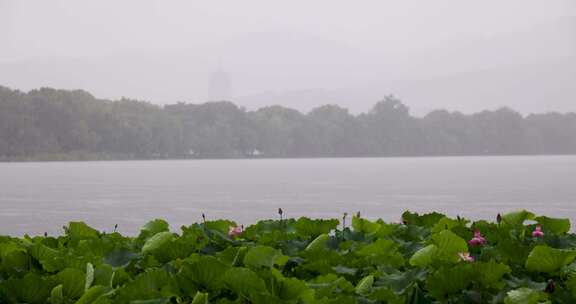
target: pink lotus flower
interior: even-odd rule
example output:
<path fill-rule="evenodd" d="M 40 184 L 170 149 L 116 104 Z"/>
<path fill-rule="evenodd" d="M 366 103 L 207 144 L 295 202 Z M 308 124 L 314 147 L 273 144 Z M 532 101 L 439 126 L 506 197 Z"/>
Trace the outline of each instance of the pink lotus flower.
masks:
<path fill-rule="evenodd" d="M 543 233 L 541 225 L 537 225 L 534 231 L 532 232 L 532 236 L 538 238 L 543 238 L 544 236 L 544 231 Z"/>
<path fill-rule="evenodd" d="M 468 242 L 469 245 L 472 246 L 482 246 L 486 244 L 487 243 L 486 239 L 482 236 L 479 230 L 476 230 L 474 233 L 474 237 L 470 240 Z"/>
<path fill-rule="evenodd" d="M 228 236 L 231 237 L 236 237 L 242 234 L 243 232 L 243 228 L 242 226 L 238 226 L 234 227 L 235 226 L 230 226 L 229 229 Z"/>
<path fill-rule="evenodd" d="M 475 261 L 474 257 L 473 257 L 467 252 L 460 252 L 458 254 L 460 261 L 467 262 L 473 262 Z"/>

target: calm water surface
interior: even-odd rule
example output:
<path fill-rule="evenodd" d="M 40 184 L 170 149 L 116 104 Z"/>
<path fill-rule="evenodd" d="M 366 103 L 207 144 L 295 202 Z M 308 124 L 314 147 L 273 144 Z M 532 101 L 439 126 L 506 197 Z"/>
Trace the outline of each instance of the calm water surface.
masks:
<path fill-rule="evenodd" d="M 276 218 L 277 207 L 282 207 L 288 216 L 340 217 L 342 213 L 361 211 L 366 217 L 397 221 L 404 210 L 408 209 L 421 212 L 436 211 L 476 218 L 483 217 L 494 218 L 497 213 L 523 208 L 551 216 L 569 217 L 574 223 L 576 219 L 576 156 L 543 156 L 539 157 L 457 157 L 435 158 L 287 159 L 235 160 L 143 161 L 19 163 L 0 163 L 0 234 L 20 235 L 25 234 L 60 233 L 64 224 L 71 220 L 84 221 L 102 230 L 109 231 L 118 223 L 120 232 L 134 234 L 146 221 L 156 218 L 166 218 L 176 230 L 181 225 L 200 221 L 202 211 L 210 218 L 229 218 L 245 224 L 264 218 Z"/>

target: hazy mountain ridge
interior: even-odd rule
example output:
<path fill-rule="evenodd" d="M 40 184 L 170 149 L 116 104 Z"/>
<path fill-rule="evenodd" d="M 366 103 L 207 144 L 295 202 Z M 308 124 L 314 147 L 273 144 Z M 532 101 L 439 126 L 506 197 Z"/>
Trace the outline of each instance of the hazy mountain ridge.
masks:
<path fill-rule="evenodd" d="M 252 110 L 274 102 L 306 111 L 323 103 L 337 103 L 356 112 L 366 111 L 374 101 L 392 91 L 404 99 L 409 100 L 417 113 L 423 114 L 434 108 L 441 107 L 455 108 L 470 113 L 487 107 L 508 106 L 516 108 L 525 113 L 553 110 L 562 111 L 576 111 L 576 89 L 571 88 L 576 81 L 576 72 L 572 20 L 567 17 L 517 32 L 488 36 L 472 36 L 447 50 L 439 40 L 437 46 L 401 50 L 393 45 L 387 48 L 362 49 L 350 44 L 313 35 L 287 31 L 248 33 L 209 44 L 199 44 L 192 48 L 169 52 L 129 52 L 89 57 L 40 58 L 0 63 L 0 83 L 24 89 L 47 86 L 54 87 L 83 88 L 104 97 L 114 99 L 126 95 L 165 104 L 180 101 L 202 102 L 207 100 L 208 80 L 220 61 L 223 67 L 230 75 L 235 95 L 234 101 Z"/>

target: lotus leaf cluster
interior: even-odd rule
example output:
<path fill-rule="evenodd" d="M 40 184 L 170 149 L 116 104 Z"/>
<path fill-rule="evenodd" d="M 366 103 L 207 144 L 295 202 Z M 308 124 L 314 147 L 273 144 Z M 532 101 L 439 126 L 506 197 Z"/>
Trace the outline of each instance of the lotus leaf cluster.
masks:
<path fill-rule="evenodd" d="M 297 219 L 263 220 L 246 228 L 227 220 L 206 221 L 182 227 L 178 232 L 171 231 L 167 222 L 158 219 L 147 223 L 137 236 L 123 236 L 118 232 L 104 233 L 81 222 L 69 222 L 61 236 L 0 237 L 0 303 L 94 303 L 98 304 L 115 303 L 257 303 L 315 304 L 342 303 L 494 303 L 517 304 L 546 303 L 576 303 L 576 235 L 571 233 L 570 220 L 539 216 L 527 211 L 519 211 L 498 216 L 496 221 L 451 218 L 438 213 L 421 214 L 405 212 L 399 223 L 387 223 L 382 220 L 371 220 L 355 215 L 346 227 L 346 220 L 301 218 Z"/>

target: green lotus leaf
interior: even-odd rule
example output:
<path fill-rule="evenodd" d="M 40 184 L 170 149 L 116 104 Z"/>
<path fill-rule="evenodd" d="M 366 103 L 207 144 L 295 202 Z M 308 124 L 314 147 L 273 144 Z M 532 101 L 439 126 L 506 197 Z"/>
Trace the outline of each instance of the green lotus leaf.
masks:
<path fill-rule="evenodd" d="M 357 294 L 364 295 L 368 294 L 370 291 L 374 283 L 374 277 L 373 275 L 369 275 L 360 280 L 359 282 L 356 286 L 355 290 Z"/>
<path fill-rule="evenodd" d="M 87 262 L 86 267 L 85 286 L 85 290 L 88 290 L 92 285 L 94 281 L 94 268 L 92 264 Z"/>
<path fill-rule="evenodd" d="M 420 282 L 425 280 L 428 273 L 428 271 L 424 269 L 420 268 L 416 268 L 403 272 L 399 270 L 395 270 L 394 272 L 383 274 L 377 281 L 375 285 L 380 286 L 385 286 L 391 289 L 395 292 L 400 294 L 405 292 L 416 282 Z"/>
<path fill-rule="evenodd" d="M 72 244 L 77 244 L 80 240 L 95 239 L 99 238 L 100 233 L 95 229 L 89 226 L 83 222 L 70 222 L 67 229 L 67 233 L 70 238 Z"/>
<path fill-rule="evenodd" d="M 464 252 L 468 252 L 468 245 L 466 241 L 454 233 L 448 230 L 444 230 L 440 232 L 432 235 L 432 239 L 437 247 L 437 252 L 436 257 L 441 260 L 448 262 L 454 262 L 458 261 L 458 253 Z"/>
<path fill-rule="evenodd" d="M 372 234 L 377 232 L 381 227 L 382 226 L 378 223 L 372 222 L 366 219 L 360 217 L 354 216 L 353 215 L 352 222 L 352 227 L 356 233 L 357 232 L 367 234 Z"/>
<path fill-rule="evenodd" d="M 544 245 L 538 245 L 532 249 L 526 261 L 525 266 L 528 271 L 545 272 L 551 273 L 557 271 L 562 267 L 569 264 L 571 262 L 576 258 L 576 250 L 557 249 Z"/>
<path fill-rule="evenodd" d="M 573 297 L 576 297 L 576 274 L 573 274 L 569 276 L 567 281 L 566 282 L 567 289 L 569 290 Z"/>
<path fill-rule="evenodd" d="M 237 294 L 245 297 L 249 298 L 254 295 L 261 294 L 268 294 L 264 281 L 253 271 L 249 269 L 245 268 L 237 267 L 233 267 L 226 271 L 224 275 L 224 282 L 226 286 Z"/>
<path fill-rule="evenodd" d="M 107 264 L 102 264 L 100 265 L 99 265 L 94 268 L 93 283 L 94 286 L 99 285 L 108 287 L 112 287 L 112 282 L 114 274 L 114 270 L 112 266 Z"/>
<path fill-rule="evenodd" d="M 298 219 L 294 225 L 297 234 L 303 237 L 314 238 L 322 234 L 328 234 L 331 230 L 335 229 L 339 223 L 339 221 L 334 219 L 329 220 L 321 219 L 317 219 L 313 220 L 305 217 L 301 217 L 303 218 Z"/>
<path fill-rule="evenodd" d="M 248 227 L 244 230 L 243 236 L 250 238 L 258 238 L 262 237 L 266 235 L 273 234 L 280 232 L 280 236 L 283 238 L 290 238 L 291 236 L 296 230 L 294 226 L 297 220 L 291 219 L 285 219 L 281 221 L 277 220 L 260 220 L 255 224 Z"/>
<path fill-rule="evenodd" d="M 112 286 L 113 288 L 121 286 L 127 284 L 127 283 L 132 281 L 133 279 L 127 271 L 123 268 L 119 268 L 114 270 L 112 276 L 111 275 Z"/>
<path fill-rule="evenodd" d="M 336 274 L 341 274 L 353 276 L 358 272 L 358 270 L 357 268 L 353 268 L 347 267 L 340 265 L 333 267 L 334 272 L 338 273 Z"/>
<path fill-rule="evenodd" d="M 142 248 L 142 253 L 151 253 L 160 249 L 164 246 L 170 243 L 175 237 L 173 233 L 169 232 L 161 232 L 156 234 L 147 240 Z"/>
<path fill-rule="evenodd" d="M 344 278 L 338 276 L 334 274 L 329 274 L 325 275 L 319 276 L 312 280 L 308 282 L 308 286 L 315 290 L 316 297 L 319 298 L 327 297 L 328 298 L 332 298 L 340 294 L 347 294 L 351 295 L 355 294 L 355 286 L 350 282 Z"/>
<path fill-rule="evenodd" d="M 129 302 L 139 300 L 163 301 L 167 298 L 177 295 L 177 285 L 172 275 L 165 271 L 160 269 L 151 268 L 139 275 L 131 281 L 127 283 L 117 291 L 117 295 L 115 299 L 120 303 Z"/>
<path fill-rule="evenodd" d="M 225 235 L 228 234 L 229 228 L 230 227 L 236 227 L 237 225 L 235 222 L 227 220 L 216 220 L 214 221 L 207 221 L 206 224 L 206 228 L 210 229 L 211 230 L 217 231 Z"/>
<path fill-rule="evenodd" d="M 244 260 L 245 255 L 248 249 L 247 247 L 243 246 L 239 247 L 229 247 L 220 252 L 216 254 L 219 260 L 223 262 L 229 266 L 241 266 Z"/>
<path fill-rule="evenodd" d="M 104 257 L 104 262 L 114 267 L 122 267 L 127 265 L 133 258 L 137 256 L 137 254 L 126 248 L 119 248 L 111 251 L 107 253 Z"/>
<path fill-rule="evenodd" d="M 328 234 L 322 234 L 317 237 L 311 242 L 309 243 L 305 249 L 305 251 L 313 251 L 326 248 L 326 244 L 330 238 Z"/>
<path fill-rule="evenodd" d="M 110 291 L 110 287 L 100 286 L 94 286 L 90 288 L 89 288 L 75 304 L 91 304 L 95 302 L 104 295 Z"/>
<path fill-rule="evenodd" d="M 376 288 L 373 288 L 373 290 L 368 296 L 369 299 L 373 300 L 378 301 L 377 303 L 400 304 L 406 303 L 406 299 L 403 297 L 398 295 L 393 291 L 389 288 L 385 287 L 380 287 Z M 415 303 L 419 303 L 417 302 L 412 302 Z"/>
<path fill-rule="evenodd" d="M 530 212 L 525 210 L 520 210 L 522 211 L 517 211 L 508 213 L 502 216 L 502 224 L 505 224 L 514 226 L 523 225 L 523 223 L 527 220 L 535 219 L 534 218 L 534 214 Z"/>
<path fill-rule="evenodd" d="M 408 225 L 413 225 L 426 227 L 431 228 L 443 218 L 445 217 L 444 215 L 436 212 L 420 215 L 417 213 L 412 213 L 407 211 L 402 214 L 402 220 Z"/>
<path fill-rule="evenodd" d="M 130 304 L 169 304 L 170 302 L 170 298 L 155 298 L 157 299 L 141 300 L 136 300 L 130 301 Z"/>
<path fill-rule="evenodd" d="M 277 259 L 282 256 L 282 253 L 278 250 L 271 247 L 265 246 L 257 246 L 249 249 L 246 253 L 244 260 L 244 264 L 249 267 L 252 268 L 268 267 L 268 268 L 272 267 Z"/>
<path fill-rule="evenodd" d="M 33 244 L 29 249 L 29 254 L 40 263 L 45 271 L 50 272 L 55 272 L 63 269 L 67 266 L 64 260 L 64 254 L 55 249 L 46 246 L 42 244 Z"/>
<path fill-rule="evenodd" d="M 0 243 L 0 272 L 5 272 L 14 275 L 20 273 L 24 273 L 30 269 L 30 257 L 26 249 L 18 244 L 14 242 L 7 242 L 3 243 Z"/>
<path fill-rule="evenodd" d="M 442 217 L 431 229 L 432 233 L 438 233 L 442 231 L 443 230 L 451 230 L 457 227 L 465 227 L 465 226 L 469 221 L 461 219 L 462 220 L 452 219 L 447 217 Z"/>
<path fill-rule="evenodd" d="M 540 224 L 545 232 L 550 232 L 556 234 L 563 234 L 569 232 L 571 227 L 570 219 L 564 218 L 552 218 L 544 216 L 540 216 L 533 219 Z"/>
<path fill-rule="evenodd" d="M 3 259 L 8 255 L 15 252 L 21 252 L 25 253 L 27 252 L 26 248 L 15 242 L 11 241 L 7 241 L 7 242 L 0 243 L 0 258 Z"/>
<path fill-rule="evenodd" d="M 476 274 L 473 265 L 469 264 L 459 264 L 449 267 L 441 268 L 428 277 L 426 284 L 426 288 L 432 296 L 439 300 L 444 299 L 449 295 L 458 293 L 468 288 L 473 281 Z"/>
<path fill-rule="evenodd" d="M 49 297 L 52 290 L 58 284 L 52 277 L 43 277 L 34 273 L 27 273 L 24 277 L 16 279 L 16 278 L 9 279 L 3 282 L 2 283 L 9 299 L 12 300 L 7 302 L 21 303 L 46 303 L 47 298 Z"/>
<path fill-rule="evenodd" d="M 148 233 L 155 234 L 161 232 L 169 231 L 169 225 L 165 220 L 161 219 L 156 219 L 146 223 L 141 229 L 141 232 L 145 231 Z"/>
<path fill-rule="evenodd" d="M 142 227 L 138 238 L 142 240 L 146 240 L 148 238 L 153 236 L 158 233 L 162 232 L 166 232 L 169 231 L 169 224 L 164 220 L 160 219 L 157 219 L 150 221 L 147 223 Z"/>
<path fill-rule="evenodd" d="M 66 298 L 73 299 L 77 299 L 81 297 L 85 290 L 86 282 L 86 274 L 82 271 L 77 269 L 71 268 L 66 268 L 54 276 L 56 281 L 63 286 L 63 293 Z"/>
<path fill-rule="evenodd" d="M 295 278 L 287 278 L 282 280 L 278 294 L 281 299 L 287 301 L 308 300 L 314 299 L 314 292 L 308 287 L 304 281 L 299 280 Z"/>
<path fill-rule="evenodd" d="M 212 290 L 217 290 L 222 287 L 223 282 L 222 282 L 224 274 L 230 267 L 212 256 L 199 256 L 198 258 L 190 263 L 186 263 L 181 269 L 179 274 L 177 276 L 178 282 L 181 286 L 193 284 L 203 289 Z"/>
<path fill-rule="evenodd" d="M 66 303 L 66 301 L 63 292 L 63 285 L 61 284 L 53 288 L 48 299 L 48 302 L 51 304 L 62 304 Z"/>
<path fill-rule="evenodd" d="M 192 304 L 209 304 L 208 297 L 208 293 L 198 292 L 197 292 L 194 297 L 191 303 Z"/>
<path fill-rule="evenodd" d="M 509 266 L 505 264 L 494 262 L 496 261 L 492 260 L 488 262 L 476 262 L 473 264 L 477 275 L 475 279 L 479 281 L 481 284 L 487 288 L 502 288 L 503 281 L 502 280 L 505 274 L 511 273 L 511 270 Z"/>
<path fill-rule="evenodd" d="M 438 251 L 438 247 L 435 245 L 431 244 L 418 250 L 410 259 L 409 262 L 411 266 L 425 267 L 431 264 L 436 256 Z"/>
<path fill-rule="evenodd" d="M 390 265 L 398 267 L 404 264 L 404 259 L 402 255 L 398 250 L 397 245 L 393 241 L 385 239 L 379 239 L 367 245 L 362 247 L 356 251 L 356 254 L 367 259 L 366 263 L 377 264 L 381 264 Z"/>
<path fill-rule="evenodd" d="M 401 225 L 395 223 L 393 224 L 386 223 L 382 220 L 378 220 L 377 222 L 380 226 L 380 228 L 375 232 L 374 236 L 377 238 L 385 238 L 390 236 L 394 234 Z"/>
<path fill-rule="evenodd" d="M 546 298 L 546 295 L 540 291 L 524 287 L 522 288 L 516 289 L 508 292 L 506 297 L 504 300 L 504 304 L 536 304 L 541 303 L 540 301 Z"/>

